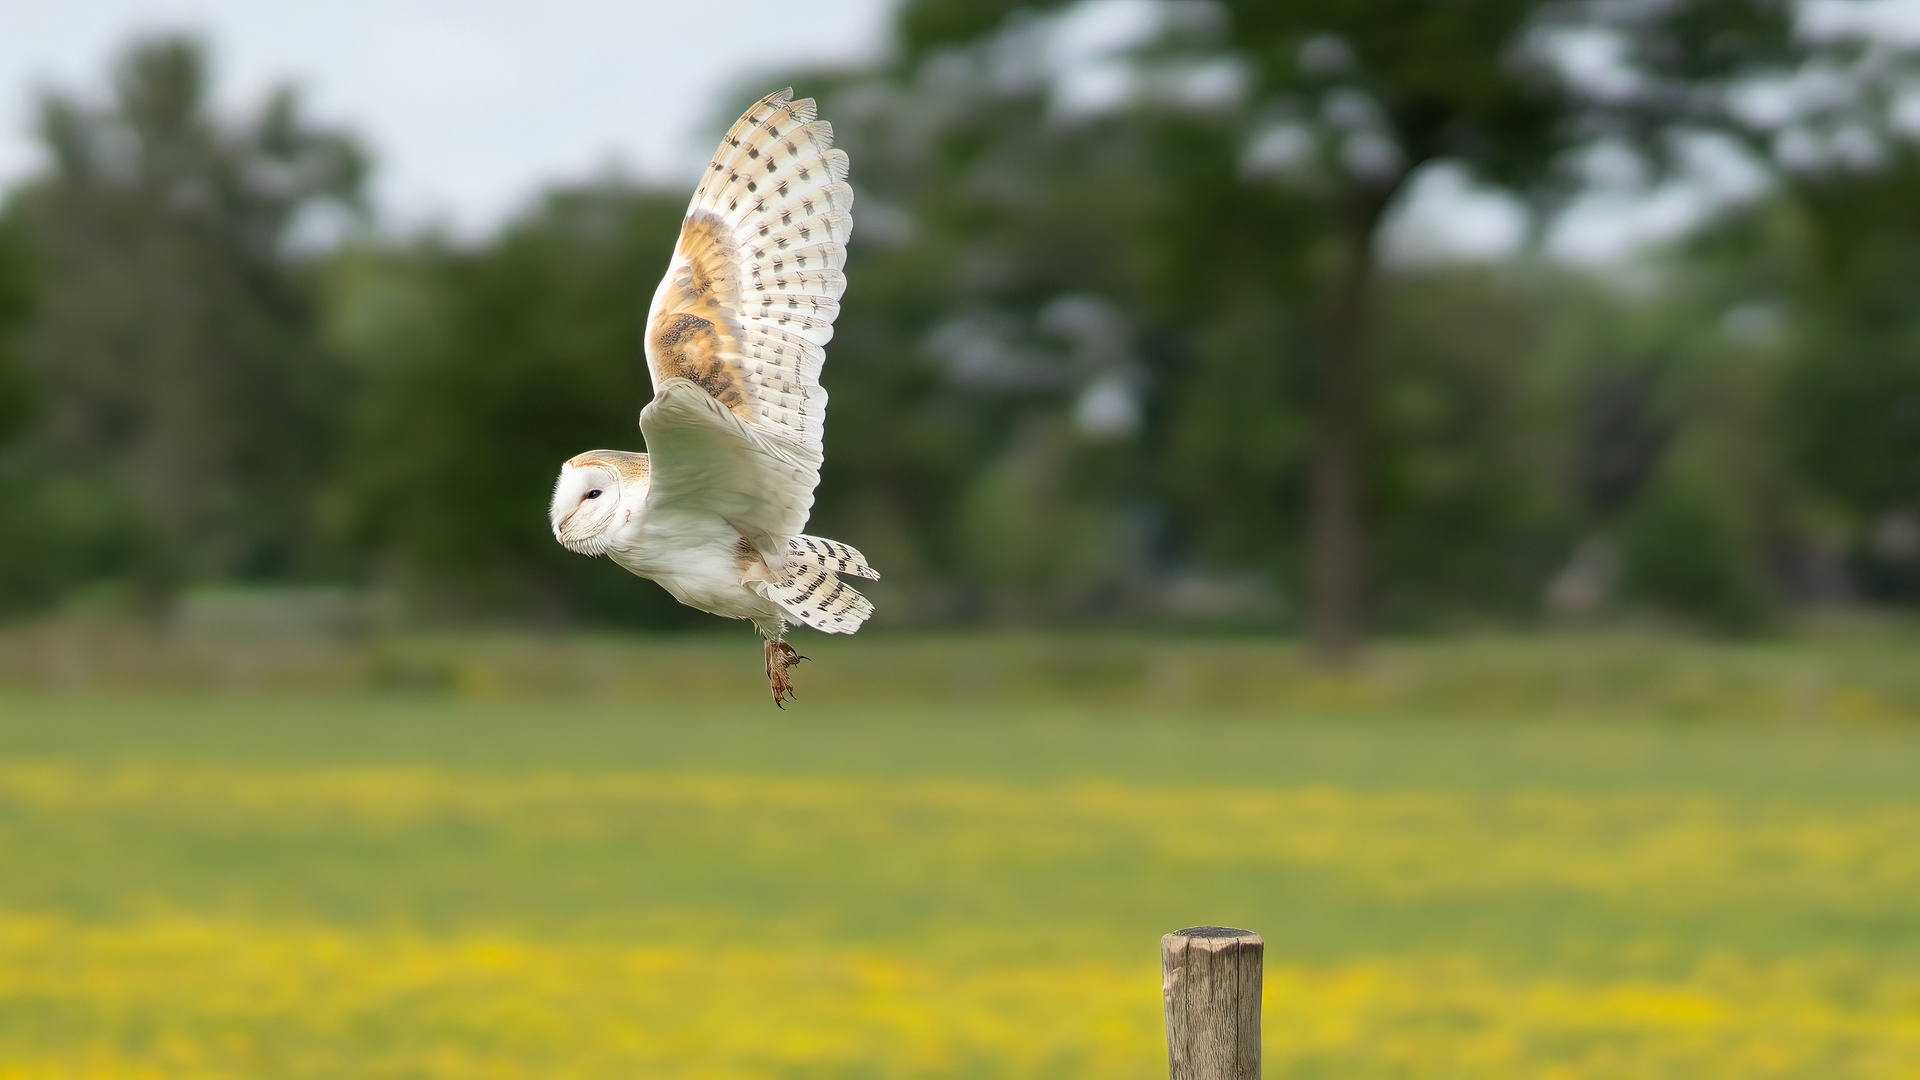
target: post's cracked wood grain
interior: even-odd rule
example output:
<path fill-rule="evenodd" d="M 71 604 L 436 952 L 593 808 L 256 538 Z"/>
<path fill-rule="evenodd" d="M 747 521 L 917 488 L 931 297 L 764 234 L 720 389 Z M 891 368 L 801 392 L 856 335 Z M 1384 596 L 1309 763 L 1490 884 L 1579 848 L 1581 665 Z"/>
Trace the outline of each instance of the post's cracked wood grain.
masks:
<path fill-rule="evenodd" d="M 1264 942 L 1260 935 L 1247 930 L 1208 926 L 1182 929 L 1162 937 L 1163 993 L 1167 1028 L 1170 1080 L 1256 1080 L 1260 1075 L 1261 1000 Z"/>

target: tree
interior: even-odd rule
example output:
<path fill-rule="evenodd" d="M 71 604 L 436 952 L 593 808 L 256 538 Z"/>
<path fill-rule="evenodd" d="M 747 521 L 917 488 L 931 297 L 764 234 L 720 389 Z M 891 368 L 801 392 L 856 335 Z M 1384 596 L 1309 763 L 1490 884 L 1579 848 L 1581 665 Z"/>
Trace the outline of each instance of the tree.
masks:
<path fill-rule="evenodd" d="M 347 452 L 333 492 L 334 528 L 346 546 L 372 559 L 377 571 L 446 609 L 531 615 L 552 623 L 583 614 L 617 622 L 675 622 L 698 616 L 642 580 L 567 552 L 554 543 L 544 512 L 555 477 L 567 457 L 597 447 L 638 448 L 637 412 L 648 396 L 641 344 L 648 299 L 672 249 L 684 210 L 686 194 L 637 191 L 615 185 L 555 191 L 487 244 L 461 250 L 433 240 L 353 250 L 334 262 L 328 281 L 329 338 L 357 370 L 359 391 L 349 419 Z"/>
<path fill-rule="evenodd" d="M 1853 550 L 1857 582 L 1871 598 L 1912 601 L 1920 597 L 1920 320 L 1914 313 L 1911 283 L 1919 270 L 1920 220 L 1912 198 L 1920 162 L 1912 148 L 1900 148 L 1876 169 L 1798 180 L 1787 208 L 1794 224 L 1784 253 L 1791 268 L 1784 293 L 1797 318 L 1793 357 L 1779 386 L 1778 420 L 1789 458 L 1800 476 L 1838 519 Z"/>
<path fill-rule="evenodd" d="M 51 165 L 16 195 L 15 211 L 32 256 L 40 299 L 20 346 L 41 404 L 25 446 L 48 479 L 86 487 L 89 501 L 120 508 L 155 545 L 137 573 L 148 578 L 285 576 L 311 550 L 313 500 L 326 467 L 340 381 L 315 346 L 313 297 L 298 245 L 332 214 L 337 222 L 358 209 L 366 159 L 350 137 L 307 121 L 292 90 L 279 89 L 252 116 L 233 121 L 211 114 L 207 59 L 190 39 L 158 38 L 134 44 L 116 66 L 112 97 L 101 105 L 60 93 L 42 102 L 38 128 Z"/>
<path fill-rule="evenodd" d="M 1698 0 L 1665 4 L 1624 4 L 1593 0 L 1223 0 L 1223 32 L 1186 52 L 1226 56 L 1250 77 L 1234 139 L 1245 145 L 1246 185 L 1280 187 L 1315 207 L 1324 229 L 1305 253 L 1317 282 L 1318 312 L 1313 339 L 1313 434 L 1307 498 L 1310 632 L 1322 654 L 1338 658 L 1351 654 L 1363 635 L 1368 558 L 1369 431 L 1376 410 L 1369 361 L 1379 231 L 1395 201 L 1425 164 L 1446 160 L 1467 166 L 1480 180 L 1510 188 L 1543 206 L 1574 180 L 1564 167 L 1570 151 L 1608 140 L 1636 148 L 1656 163 L 1667 156 L 1678 133 L 1741 128 L 1726 91 L 1740 80 L 1789 65 L 1795 56 L 1789 6 L 1781 0 Z M 900 25 L 909 56 L 922 55 L 998 24 L 1019 5 L 920 0 L 903 8 Z M 1571 46 L 1609 58 L 1604 85 L 1583 85 L 1561 62 Z"/>
<path fill-rule="evenodd" d="M 1268 101 L 1267 145 L 1283 148 L 1290 136 L 1303 152 L 1274 164 L 1326 210 L 1332 235 L 1315 366 L 1317 393 L 1310 502 L 1311 630 L 1320 652 L 1335 659 L 1352 653 L 1363 634 L 1367 539 L 1367 440 L 1373 412 L 1368 339 L 1379 232 L 1388 209 L 1420 167 L 1442 159 L 1462 163 L 1482 179 L 1527 194 L 1536 201 L 1569 178 L 1557 171 L 1571 149 L 1612 136 L 1660 158 L 1674 133 L 1738 126 L 1724 93 L 1731 84 L 1788 60 L 1791 49 L 1790 11 L 1785 3 L 1716 0 L 1648 5 L 1497 0 L 1429 0 L 1385 3 L 1321 0 L 1281 4 L 1228 0 L 1231 41 L 1256 72 L 1257 96 Z M 1578 35 L 1611 51 L 1613 85 L 1585 88 L 1556 69 L 1556 55 Z"/>
<path fill-rule="evenodd" d="M 18 215 L 9 207 L 0 207 L 0 448 L 6 447 L 20 432 L 32 415 L 34 390 L 20 357 L 19 338 L 31 314 L 32 294 L 30 259 Z"/>

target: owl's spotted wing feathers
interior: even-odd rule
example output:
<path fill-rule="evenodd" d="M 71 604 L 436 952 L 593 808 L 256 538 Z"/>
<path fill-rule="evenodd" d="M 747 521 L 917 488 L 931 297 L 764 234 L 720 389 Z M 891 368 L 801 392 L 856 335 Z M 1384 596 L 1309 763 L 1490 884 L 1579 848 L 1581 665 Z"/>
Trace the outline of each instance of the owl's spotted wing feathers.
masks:
<path fill-rule="evenodd" d="M 851 232 L 852 189 L 846 184 L 847 155 L 832 147 L 832 126 L 817 119 L 812 99 L 792 100 L 788 89 L 757 101 L 728 131 L 692 199 L 672 261 L 649 315 L 646 348 L 655 389 L 671 378 L 689 378 L 764 438 L 790 449 L 799 460 L 819 465 L 826 398 L 818 378 L 844 287 L 845 244 Z"/>
<path fill-rule="evenodd" d="M 832 147 L 832 127 L 816 118 L 813 100 L 792 101 L 790 89 L 757 101 L 728 132 L 692 199 L 669 267 L 648 314 L 646 350 L 655 396 L 640 418 L 652 458 L 647 527 L 658 532 L 710 530 L 717 521 L 740 542 L 739 583 L 787 618 L 829 633 L 853 633 L 872 612 L 872 605 L 838 575 L 878 576 L 855 548 L 803 534 L 821 469 L 826 393 L 818 381 L 842 295 L 852 201 L 845 153 Z M 783 684 L 769 645 L 769 677 L 779 701 Z"/>

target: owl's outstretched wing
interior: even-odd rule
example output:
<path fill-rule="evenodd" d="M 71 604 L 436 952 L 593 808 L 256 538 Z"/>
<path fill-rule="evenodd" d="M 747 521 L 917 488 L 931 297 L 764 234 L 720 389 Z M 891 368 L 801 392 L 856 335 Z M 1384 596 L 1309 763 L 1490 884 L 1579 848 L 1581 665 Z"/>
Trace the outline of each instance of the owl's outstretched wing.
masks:
<path fill-rule="evenodd" d="M 653 401 L 642 410 L 640 424 L 650 454 L 650 484 L 647 499 L 649 517 L 668 528 L 676 524 L 671 519 L 685 515 L 722 518 L 768 555 L 784 550 L 786 538 L 803 533 L 819 478 L 818 465 L 797 459 L 787 448 L 768 440 L 694 381 L 679 377 L 663 380 Z"/>
<path fill-rule="evenodd" d="M 845 152 L 832 148 L 832 126 L 817 119 L 813 99 L 792 100 L 789 88 L 754 103 L 727 133 L 692 199 L 671 263 L 650 308 L 645 346 L 653 388 L 661 396 L 672 379 L 684 379 L 701 389 L 761 440 L 818 475 L 827 396 L 818 379 L 845 283 L 842 271 L 851 224 L 852 190 L 845 181 L 848 164 Z"/>

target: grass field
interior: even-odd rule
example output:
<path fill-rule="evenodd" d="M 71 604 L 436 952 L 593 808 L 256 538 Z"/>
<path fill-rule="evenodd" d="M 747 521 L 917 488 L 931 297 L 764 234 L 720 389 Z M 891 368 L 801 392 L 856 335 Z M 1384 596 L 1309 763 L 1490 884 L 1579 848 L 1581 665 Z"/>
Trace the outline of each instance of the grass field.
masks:
<path fill-rule="evenodd" d="M 534 642 L 469 637 L 387 644 L 311 661 L 182 652 L 141 664 L 16 662 L 0 701 L 0 1077 L 887 1077 L 1164 1077 L 1156 938 L 1184 924 L 1247 925 L 1268 937 L 1265 1044 L 1270 1077 L 1909 1077 L 1920 1075 L 1920 649 L 1910 637 L 1743 646 L 1624 641 L 1489 642 L 1395 646 L 1350 677 L 1315 674 L 1284 646 L 1246 641 L 876 639 L 812 648 L 797 708 L 775 712 L 755 682 L 756 647 L 744 640 Z"/>

